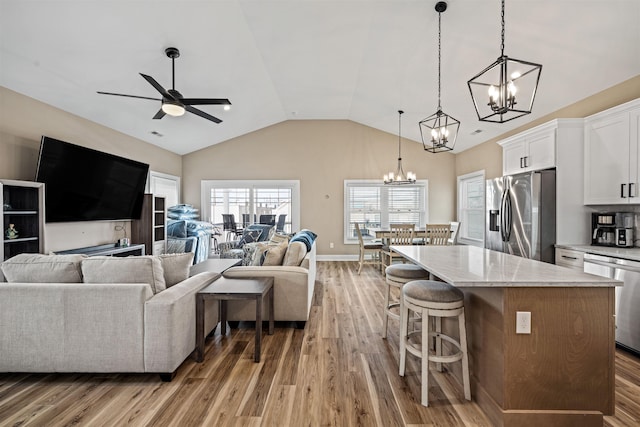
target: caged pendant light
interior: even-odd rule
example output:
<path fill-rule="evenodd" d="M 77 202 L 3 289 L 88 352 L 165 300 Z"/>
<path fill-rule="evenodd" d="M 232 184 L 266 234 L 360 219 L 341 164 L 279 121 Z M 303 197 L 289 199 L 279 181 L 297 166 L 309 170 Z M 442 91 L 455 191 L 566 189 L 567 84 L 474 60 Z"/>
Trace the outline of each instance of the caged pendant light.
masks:
<path fill-rule="evenodd" d="M 542 65 L 526 61 L 519 60 L 507 57 L 504 53 L 505 27 L 505 0 L 501 0 L 502 6 L 501 17 L 502 21 L 501 44 L 501 56 L 494 62 L 467 82 L 477 114 L 480 121 L 503 123 L 530 113 L 533 105 L 541 73 Z"/>
<path fill-rule="evenodd" d="M 414 184 L 416 181 L 416 176 L 413 172 L 409 172 L 405 173 L 402 166 L 401 147 L 401 115 L 405 112 L 401 110 L 398 110 L 399 118 L 398 146 L 398 160 L 397 169 L 395 173 L 391 172 L 384 175 L 383 180 L 384 184 L 391 185 L 397 185 Z"/>
<path fill-rule="evenodd" d="M 449 151 L 454 148 L 460 126 L 460 122 L 451 116 L 442 111 L 441 102 L 441 15 L 447 8 L 447 2 L 441 1 L 435 5 L 435 9 L 438 13 L 438 105 L 436 113 L 419 122 L 419 126 L 423 144 L 424 150 L 434 153 Z"/>

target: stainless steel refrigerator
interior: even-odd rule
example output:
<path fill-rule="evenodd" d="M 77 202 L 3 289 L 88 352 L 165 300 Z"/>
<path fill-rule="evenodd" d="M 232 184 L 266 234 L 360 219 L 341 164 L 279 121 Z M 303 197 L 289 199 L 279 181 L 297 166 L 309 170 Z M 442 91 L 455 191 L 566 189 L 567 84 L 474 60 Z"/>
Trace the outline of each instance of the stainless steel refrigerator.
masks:
<path fill-rule="evenodd" d="M 487 212 L 486 219 L 485 248 L 551 263 L 554 263 L 556 231 L 556 182 L 555 169 L 524 173 L 487 180 L 486 193 L 486 206 Z"/>

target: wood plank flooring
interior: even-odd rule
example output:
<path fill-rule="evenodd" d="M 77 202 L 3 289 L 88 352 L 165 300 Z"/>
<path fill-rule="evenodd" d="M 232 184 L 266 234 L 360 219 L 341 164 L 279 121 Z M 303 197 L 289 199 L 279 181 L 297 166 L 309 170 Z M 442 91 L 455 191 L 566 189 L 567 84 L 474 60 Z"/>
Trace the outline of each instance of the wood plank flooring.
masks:
<path fill-rule="evenodd" d="M 446 373 L 432 372 L 429 394 L 430 408 L 422 407 L 419 402 L 420 384 L 418 360 L 409 356 L 406 377 L 398 377 L 398 343 L 397 322 L 391 321 L 388 341 L 381 338 L 381 316 L 384 286 L 383 277 L 371 266 L 366 266 L 359 277 L 355 262 L 319 262 L 315 294 L 310 318 L 304 331 L 287 324 L 277 324 L 274 336 L 264 335 L 261 363 L 253 363 L 254 330 L 251 323 L 232 330 L 224 338 L 217 332 L 206 344 L 205 361 L 201 365 L 188 358 L 179 369 L 176 378 L 170 383 L 162 383 L 156 374 L 0 374 L 0 426 L 296 426 L 491 426 L 477 404 L 464 401 L 459 385 Z M 640 359 L 618 349 L 616 353 L 616 417 L 606 417 L 605 426 L 640 426 Z"/>

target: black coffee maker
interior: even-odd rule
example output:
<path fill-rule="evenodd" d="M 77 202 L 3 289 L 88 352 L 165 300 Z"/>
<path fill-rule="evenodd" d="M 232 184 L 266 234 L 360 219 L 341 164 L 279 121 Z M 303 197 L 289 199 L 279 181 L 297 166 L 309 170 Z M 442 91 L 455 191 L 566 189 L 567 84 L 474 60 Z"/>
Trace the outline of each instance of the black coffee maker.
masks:
<path fill-rule="evenodd" d="M 605 246 L 616 246 L 616 213 L 592 213 L 592 245 Z"/>

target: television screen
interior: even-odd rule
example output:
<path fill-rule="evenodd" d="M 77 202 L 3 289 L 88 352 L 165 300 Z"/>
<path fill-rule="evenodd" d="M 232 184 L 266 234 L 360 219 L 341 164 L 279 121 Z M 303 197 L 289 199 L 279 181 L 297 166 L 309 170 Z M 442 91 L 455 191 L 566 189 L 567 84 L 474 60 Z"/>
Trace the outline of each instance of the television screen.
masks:
<path fill-rule="evenodd" d="M 46 222 L 60 222 L 110 220 L 139 219 L 141 211 L 149 165 L 147 164 L 43 136 L 41 142 L 36 181 L 45 183 L 45 210 Z"/>

